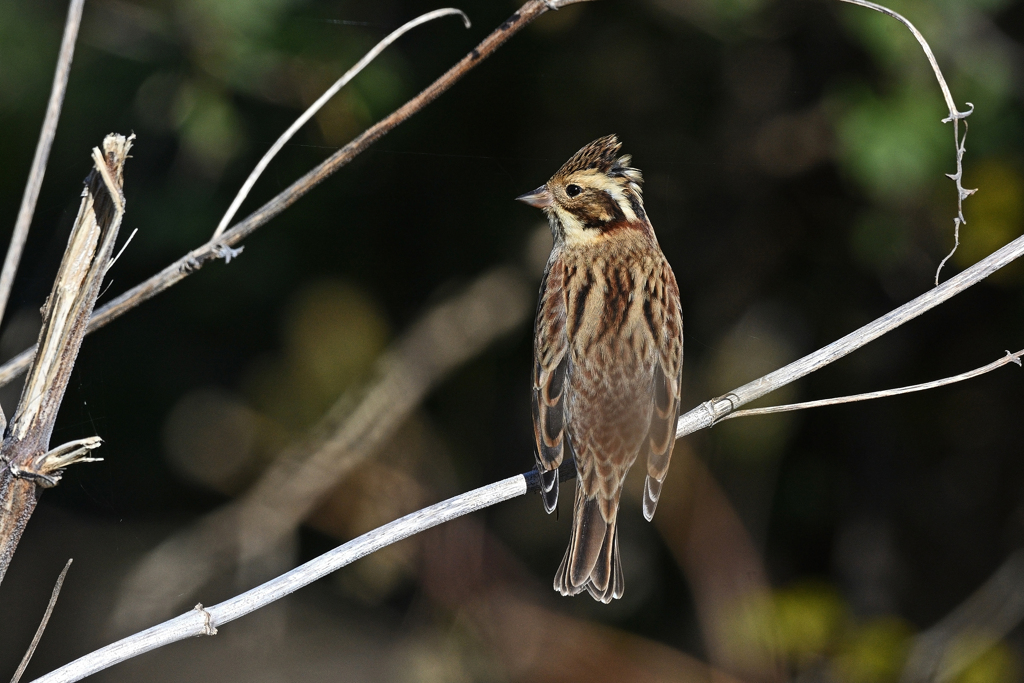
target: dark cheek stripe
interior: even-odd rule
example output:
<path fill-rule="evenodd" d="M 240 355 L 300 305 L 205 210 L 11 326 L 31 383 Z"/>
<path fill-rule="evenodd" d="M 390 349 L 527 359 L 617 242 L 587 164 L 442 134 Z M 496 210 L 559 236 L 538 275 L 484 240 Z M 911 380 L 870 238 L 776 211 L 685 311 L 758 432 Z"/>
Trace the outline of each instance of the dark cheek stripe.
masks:
<path fill-rule="evenodd" d="M 578 209 L 572 212 L 586 229 L 596 229 L 605 230 L 617 223 L 625 221 L 625 213 L 614 199 L 604 191 L 590 192 L 585 196 L 585 200 Z"/>

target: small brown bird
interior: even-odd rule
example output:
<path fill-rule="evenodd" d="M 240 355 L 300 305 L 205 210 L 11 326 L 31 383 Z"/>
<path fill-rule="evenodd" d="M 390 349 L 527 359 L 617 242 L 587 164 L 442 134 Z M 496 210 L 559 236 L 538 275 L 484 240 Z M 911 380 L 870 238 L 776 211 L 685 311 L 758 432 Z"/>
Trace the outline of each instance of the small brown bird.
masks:
<path fill-rule="evenodd" d="M 557 506 L 559 466 L 566 454 L 574 457 L 578 474 L 570 543 L 554 580 L 554 588 L 563 595 L 575 595 L 586 589 L 595 599 L 606 603 L 623 595 L 624 583 L 619 554 L 616 518 L 625 475 L 639 456 L 646 456 L 647 472 L 643 508 L 646 519 L 652 519 L 671 458 L 679 409 L 682 356 L 682 318 L 676 279 L 659 246 L 642 201 L 640 171 L 629 166 L 631 156 L 618 156 L 621 145 L 613 134 L 594 141 L 575 154 L 546 184 L 517 199 L 546 212 L 555 241 L 542 280 L 535 327 L 535 366 L 533 380 L 533 418 L 544 505 L 549 514 Z"/>

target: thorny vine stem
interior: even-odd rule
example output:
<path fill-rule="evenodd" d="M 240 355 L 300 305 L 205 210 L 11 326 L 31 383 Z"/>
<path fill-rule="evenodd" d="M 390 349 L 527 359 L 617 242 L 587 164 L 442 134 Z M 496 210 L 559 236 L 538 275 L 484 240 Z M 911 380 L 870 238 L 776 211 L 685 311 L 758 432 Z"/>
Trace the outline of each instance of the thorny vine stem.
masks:
<path fill-rule="evenodd" d="M 958 212 L 954 220 L 954 247 L 941 261 L 936 271 L 934 283 L 938 286 L 942 268 L 953 255 L 959 246 L 959 234 L 960 226 L 966 224 L 962 203 L 964 199 L 975 193 L 977 189 L 965 189 L 962 184 L 962 164 L 968 127 L 966 120 L 964 120 L 964 132 L 962 137 L 959 132 L 959 121 L 965 119 L 973 113 L 974 105 L 967 101 L 968 110 L 963 112 L 957 109 L 949 88 L 929 44 L 921 33 L 910 21 L 900 14 L 888 8 L 866 0 L 839 0 L 846 3 L 865 7 L 889 16 L 901 22 L 910 30 L 921 46 L 933 70 L 943 94 L 950 115 L 941 121 L 945 123 L 953 121 L 954 142 L 956 154 L 956 173 L 945 175 L 955 182 L 957 192 Z"/>

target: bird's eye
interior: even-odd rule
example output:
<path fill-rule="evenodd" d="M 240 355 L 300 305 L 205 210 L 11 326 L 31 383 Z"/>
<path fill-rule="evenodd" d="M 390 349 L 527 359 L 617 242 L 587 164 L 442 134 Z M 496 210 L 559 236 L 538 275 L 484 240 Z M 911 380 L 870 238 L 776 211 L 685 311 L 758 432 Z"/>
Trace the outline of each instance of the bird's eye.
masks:
<path fill-rule="evenodd" d="M 578 195 L 582 192 L 582 188 L 575 184 L 569 184 L 566 188 L 566 192 L 569 197 L 574 197 Z"/>

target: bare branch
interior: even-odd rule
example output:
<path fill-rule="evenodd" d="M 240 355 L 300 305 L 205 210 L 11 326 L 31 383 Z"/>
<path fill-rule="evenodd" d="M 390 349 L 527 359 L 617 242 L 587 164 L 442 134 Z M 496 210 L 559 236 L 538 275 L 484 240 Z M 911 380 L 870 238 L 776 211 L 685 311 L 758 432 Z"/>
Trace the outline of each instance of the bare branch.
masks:
<path fill-rule="evenodd" d="M 998 360 L 980 368 L 953 376 L 929 382 L 898 388 L 835 398 L 762 408 L 737 411 L 723 417 L 720 421 L 741 417 L 772 414 L 812 408 L 856 402 L 900 395 L 937 388 L 969 379 L 985 374 L 1010 363 L 1021 365 L 1021 358 L 1024 354 L 1024 349 L 1015 353 L 1006 352 L 1005 356 Z"/>
<path fill-rule="evenodd" d="M 828 365 L 951 298 L 1024 254 L 1024 237 L 1019 237 L 954 277 L 911 301 L 836 341 L 784 367 L 721 396 L 701 404 L 679 417 L 676 438 L 710 427 L 740 407 Z"/>
<path fill-rule="evenodd" d="M 0 276 L 0 322 L 3 317 L 27 237 L 43 180 L 66 90 L 71 64 L 84 6 L 84 0 L 71 0 L 69 8 L 50 97 L 19 212 Z"/>
<path fill-rule="evenodd" d="M 106 271 L 124 212 L 123 169 L 133 139 L 111 134 L 103 142 L 104 152 L 93 151 L 94 169 L 87 178 L 81 206 L 51 292 L 43 308 L 43 323 L 37 346 L 40 350 L 33 361 L 17 407 L 8 427 L 0 452 L 4 466 L 0 471 L 0 539 L 0 582 L 3 577 L 38 498 L 37 486 L 47 487 L 56 483 L 61 467 L 83 459 L 84 453 L 98 445 L 98 441 L 79 442 L 50 451 L 49 442 L 55 420 Z"/>
<path fill-rule="evenodd" d="M 66 576 L 74 559 L 70 557 L 58 578 L 54 587 L 49 601 L 40 624 L 33 638 L 14 675 L 11 680 L 11 683 L 18 683 L 28 666 L 35 652 L 51 616 L 63 585 Z"/>
<path fill-rule="evenodd" d="M 215 230 L 211 239 L 215 240 L 223 233 L 257 180 L 270 162 L 299 129 L 307 122 L 337 93 L 393 42 L 410 30 L 422 24 L 445 16 L 456 15 L 461 16 L 466 28 L 470 28 L 469 18 L 460 10 L 448 8 L 426 13 L 407 23 L 387 36 L 365 55 L 304 112 L 278 139 L 260 160 L 239 191 Z"/>
<path fill-rule="evenodd" d="M 205 615 L 195 610 L 107 646 L 37 679 L 36 683 L 70 683 L 143 653 L 168 644 L 207 633 L 209 628 L 217 628 L 283 597 L 349 564 L 386 546 L 461 516 L 525 494 L 528 488 L 525 475 L 517 475 L 451 498 L 401 518 L 361 536 L 285 574 L 231 599 L 204 609 Z"/>
<path fill-rule="evenodd" d="M 521 29 L 551 8 L 555 9 L 587 0 L 528 0 L 522 7 L 496 29 L 465 57 L 419 94 L 387 117 L 365 131 L 337 152 L 232 228 L 181 258 L 144 282 L 118 296 L 96 311 L 90 322 L 88 332 L 95 331 L 126 312 L 176 284 L 211 260 L 222 258 L 235 253 L 232 248 L 283 211 L 386 134 L 436 99 Z M 0 386 L 5 385 L 25 371 L 35 353 L 35 349 L 26 349 L 0 367 Z"/>

